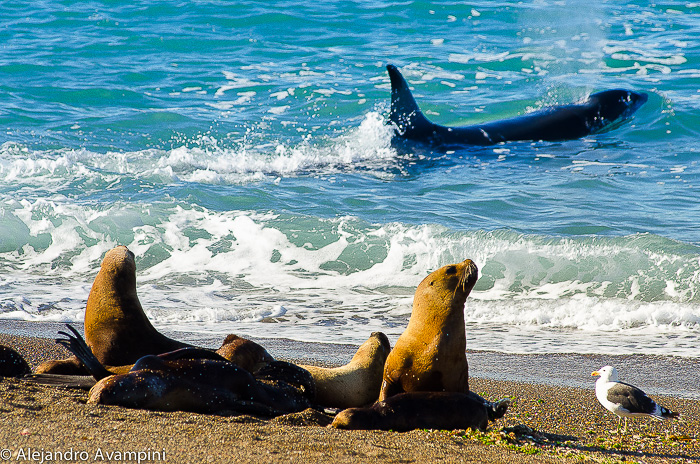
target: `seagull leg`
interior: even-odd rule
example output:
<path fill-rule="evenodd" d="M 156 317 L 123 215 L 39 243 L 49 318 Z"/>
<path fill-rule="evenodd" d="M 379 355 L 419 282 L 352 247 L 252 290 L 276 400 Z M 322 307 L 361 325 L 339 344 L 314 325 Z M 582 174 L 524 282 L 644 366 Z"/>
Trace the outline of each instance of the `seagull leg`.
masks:
<path fill-rule="evenodd" d="M 622 417 L 618 416 L 618 426 L 616 431 L 618 440 L 620 443 L 622 440 L 622 435 L 621 431 Z"/>

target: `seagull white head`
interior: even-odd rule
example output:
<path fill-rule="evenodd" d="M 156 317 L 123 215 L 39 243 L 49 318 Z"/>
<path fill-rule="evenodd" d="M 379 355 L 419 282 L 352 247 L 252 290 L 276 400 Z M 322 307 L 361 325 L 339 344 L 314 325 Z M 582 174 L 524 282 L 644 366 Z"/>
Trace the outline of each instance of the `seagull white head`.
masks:
<path fill-rule="evenodd" d="M 604 382 L 608 382 L 609 381 L 614 382 L 618 382 L 618 375 L 617 371 L 614 367 L 607 365 L 596 371 L 592 372 L 591 376 L 600 376 L 600 380 Z"/>

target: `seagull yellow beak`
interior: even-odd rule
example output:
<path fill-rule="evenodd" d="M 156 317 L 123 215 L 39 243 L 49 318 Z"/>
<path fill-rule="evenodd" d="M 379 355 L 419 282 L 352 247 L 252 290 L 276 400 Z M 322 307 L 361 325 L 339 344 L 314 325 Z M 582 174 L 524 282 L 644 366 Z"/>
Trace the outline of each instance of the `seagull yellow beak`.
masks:
<path fill-rule="evenodd" d="M 600 376 L 600 373 L 597 371 L 595 371 L 591 373 L 591 376 Z"/>

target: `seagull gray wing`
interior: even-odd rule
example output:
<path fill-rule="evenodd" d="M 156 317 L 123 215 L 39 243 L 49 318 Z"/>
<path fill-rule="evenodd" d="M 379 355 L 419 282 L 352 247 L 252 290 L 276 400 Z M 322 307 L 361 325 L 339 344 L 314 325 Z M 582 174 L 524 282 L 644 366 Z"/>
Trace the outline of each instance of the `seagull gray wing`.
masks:
<path fill-rule="evenodd" d="M 643 392 L 643 391 L 636 387 L 622 382 L 618 382 L 609 389 L 607 393 L 607 398 L 610 402 L 618 404 L 623 408 L 632 413 L 638 413 L 651 414 L 655 409 L 656 403 Z"/>

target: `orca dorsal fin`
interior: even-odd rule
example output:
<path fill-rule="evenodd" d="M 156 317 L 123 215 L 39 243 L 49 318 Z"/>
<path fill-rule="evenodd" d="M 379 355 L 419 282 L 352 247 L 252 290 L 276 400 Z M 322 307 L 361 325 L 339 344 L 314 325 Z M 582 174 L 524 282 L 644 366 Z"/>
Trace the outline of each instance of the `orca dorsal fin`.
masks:
<path fill-rule="evenodd" d="M 419 108 L 409 88 L 408 84 L 396 66 L 389 64 L 387 68 L 391 83 L 391 100 L 390 121 L 395 124 L 402 135 L 410 137 L 410 136 L 432 132 L 432 128 L 433 124 L 425 117 Z"/>

